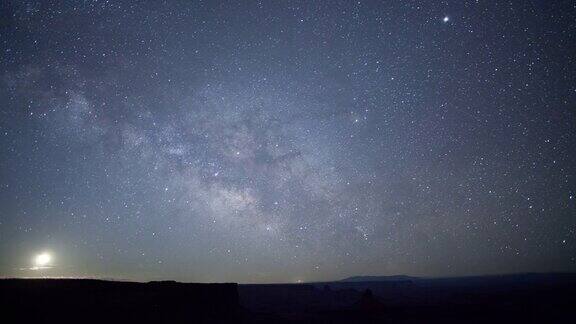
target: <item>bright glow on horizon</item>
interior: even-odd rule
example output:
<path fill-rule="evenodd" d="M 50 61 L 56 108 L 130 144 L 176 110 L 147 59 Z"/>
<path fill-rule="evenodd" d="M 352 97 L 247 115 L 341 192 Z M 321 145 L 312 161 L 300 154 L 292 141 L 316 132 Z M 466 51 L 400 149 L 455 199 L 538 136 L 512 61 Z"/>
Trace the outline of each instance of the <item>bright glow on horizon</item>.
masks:
<path fill-rule="evenodd" d="M 43 252 L 35 257 L 34 260 L 34 265 L 39 268 L 47 267 L 50 263 L 52 261 L 52 257 L 49 253 L 45 252 Z"/>

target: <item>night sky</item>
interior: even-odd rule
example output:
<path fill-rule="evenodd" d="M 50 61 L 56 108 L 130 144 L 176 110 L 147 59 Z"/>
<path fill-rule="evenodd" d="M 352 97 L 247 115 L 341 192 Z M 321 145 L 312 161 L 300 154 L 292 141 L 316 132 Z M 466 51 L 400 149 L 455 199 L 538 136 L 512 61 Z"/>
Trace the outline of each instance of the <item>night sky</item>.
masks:
<path fill-rule="evenodd" d="M 294 282 L 338 279 L 354 275 L 391 275 L 446 276 L 525 272 L 576 271 L 576 8 L 572 1 L 456 1 L 261 1 L 2 1 L 0 17 L 0 277 L 66 276 L 145 280 L 167 279 L 204 282 Z"/>

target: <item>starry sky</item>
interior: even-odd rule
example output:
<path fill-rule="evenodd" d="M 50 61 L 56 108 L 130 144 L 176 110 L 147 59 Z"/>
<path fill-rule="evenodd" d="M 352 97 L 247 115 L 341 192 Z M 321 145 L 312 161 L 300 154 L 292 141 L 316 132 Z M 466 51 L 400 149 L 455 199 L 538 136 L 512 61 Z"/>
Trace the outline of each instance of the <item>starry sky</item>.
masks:
<path fill-rule="evenodd" d="M 576 271 L 576 9 L 572 1 L 2 1 L 0 8 L 0 277 L 61 276 L 148 280 L 167 279 L 204 282 L 294 282 L 338 279 L 354 275 L 386 275 L 451 276 L 521 272 Z M 43 267 L 33 264 L 40 252 Z"/>

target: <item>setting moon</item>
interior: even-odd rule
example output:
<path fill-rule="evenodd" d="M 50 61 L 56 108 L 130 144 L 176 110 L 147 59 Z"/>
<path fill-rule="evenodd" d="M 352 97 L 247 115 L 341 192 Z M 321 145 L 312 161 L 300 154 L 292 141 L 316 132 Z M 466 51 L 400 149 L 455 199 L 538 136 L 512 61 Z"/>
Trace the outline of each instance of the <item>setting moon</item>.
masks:
<path fill-rule="evenodd" d="M 43 252 L 43 253 L 36 255 L 34 259 L 34 265 L 37 267 L 45 267 L 49 265 L 52 260 L 52 255 L 46 252 Z"/>

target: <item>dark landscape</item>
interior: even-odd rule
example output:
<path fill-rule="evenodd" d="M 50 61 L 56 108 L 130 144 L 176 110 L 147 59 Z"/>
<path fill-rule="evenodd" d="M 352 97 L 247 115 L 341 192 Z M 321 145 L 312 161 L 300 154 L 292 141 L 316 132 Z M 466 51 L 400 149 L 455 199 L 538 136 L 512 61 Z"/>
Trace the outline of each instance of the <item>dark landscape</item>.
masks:
<path fill-rule="evenodd" d="M 472 323 L 502 322 L 527 323 L 572 323 L 576 317 L 576 274 L 518 274 L 510 275 L 428 279 L 411 277 L 358 277 L 332 282 L 297 284 L 237 284 L 233 283 L 211 284 L 182 283 L 166 281 L 144 283 L 79 279 L 5 279 L 0 281 L 0 292 L 3 316 L 20 323 L 107 322 L 205 323 L 220 322 L 265 323 Z"/>

